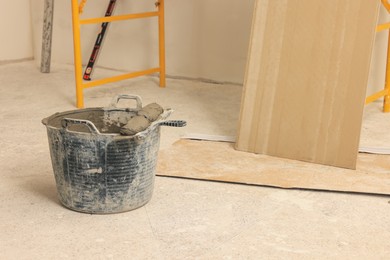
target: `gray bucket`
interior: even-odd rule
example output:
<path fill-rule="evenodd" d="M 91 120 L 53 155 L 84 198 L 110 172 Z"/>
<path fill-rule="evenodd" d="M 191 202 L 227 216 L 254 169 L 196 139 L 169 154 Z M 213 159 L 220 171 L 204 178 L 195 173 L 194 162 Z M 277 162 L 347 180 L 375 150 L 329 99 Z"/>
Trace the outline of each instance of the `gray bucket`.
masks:
<path fill-rule="evenodd" d="M 166 109 L 162 115 L 145 130 L 132 136 L 123 136 L 119 134 L 119 128 L 127 122 L 121 122 L 132 118 L 142 106 L 141 100 L 138 96 L 120 95 L 115 98 L 108 108 L 92 108 L 69 111 L 55 114 L 42 120 L 47 129 L 51 158 L 59 199 L 64 206 L 70 209 L 81 212 L 101 214 L 122 212 L 132 210 L 144 205 L 152 198 L 160 135 L 160 126 L 164 125 L 173 126 L 184 126 L 186 121 L 166 121 L 172 110 Z M 117 104 L 120 99 L 134 99 L 137 104 L 136 108 L 118 108 Z"/>

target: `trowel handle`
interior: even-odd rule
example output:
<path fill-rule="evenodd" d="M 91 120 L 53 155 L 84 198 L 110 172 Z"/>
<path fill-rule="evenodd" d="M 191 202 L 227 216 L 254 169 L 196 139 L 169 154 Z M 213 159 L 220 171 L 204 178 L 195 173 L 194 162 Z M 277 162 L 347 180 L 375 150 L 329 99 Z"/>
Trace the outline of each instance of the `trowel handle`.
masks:
<path fill-rule="evenodd" d="M 99 130 L 96 127 L 92 122 L 88 120 L 84 120 L 67 118 L 63 118 L 61 121 L 61 124 L 63 128 L 67 131 L 69 131 L 68 129 L 69 125 L 74 124 L 79 124 L 87 126 L 89 130 L 90 130 L 92 134 L 100 134 Z"/>
<path fill-rule="evenodd" d="M 136 102 L 136 109 L 138 110 L 142 109 L 142 101 L 141 97 L 140 97 L 136 95 L 132 95 L 120 94 L 122 95 L 118 95 L 113 98 L 109 106 L 109 107 L 113 108 L 117 108 L 118 103 L 120 99 L 126 99 L 135 100 Z"/>
<path fill-rule="evenodd" d="M 158 124 L 161 126 L 178 127 L 183 127 L 187 125 L 187 122 L 183 120 L 167 120 L 169 121 L 164 121 Z"/>

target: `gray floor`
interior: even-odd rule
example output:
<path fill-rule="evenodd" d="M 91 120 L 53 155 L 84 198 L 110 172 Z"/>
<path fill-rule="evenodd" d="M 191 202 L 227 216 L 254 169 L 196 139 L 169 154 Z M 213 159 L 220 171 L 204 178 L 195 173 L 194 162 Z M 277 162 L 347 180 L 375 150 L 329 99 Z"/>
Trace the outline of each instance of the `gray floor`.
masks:
<path fill-rule="evenodd" d="M 33 62 L 0 65 L 0 146 L 0 171 L 2 179 L 0 183 L 0 259 L 330 259 L 388 259 L 390 252 L 390 197 L 337 193 L 279 189 L 157 177 L 153 198 L 145 207 L 126 213 L 110 215 L 92 215 L 73 212 L 61 206 L 57 200 L 56 189 L 51 167 L 46 131 L 40 120 L 54 113 L 74 109 L 74 81 L 71 66 L 53 65 L 51 74 L 41 74 Z M 164 128 L 161 139 L 161 148 L 166 149 L 184 133 L 234 135 L 237 124 L 241 87 L 232 85 L 216 85 L 184 80 L 168 80 L 168 88 L 160 89 L 156 87 L 157 78 L 147 77 L 86 90 L 86 106 L 106 106 L 114 95 L 121 93 L 139 94 L 146 103 L 156 101 L 165 106 L 169 106 L 177 110 L 172 118 L 188 120 L 188 127 L 184 129 Z"/>

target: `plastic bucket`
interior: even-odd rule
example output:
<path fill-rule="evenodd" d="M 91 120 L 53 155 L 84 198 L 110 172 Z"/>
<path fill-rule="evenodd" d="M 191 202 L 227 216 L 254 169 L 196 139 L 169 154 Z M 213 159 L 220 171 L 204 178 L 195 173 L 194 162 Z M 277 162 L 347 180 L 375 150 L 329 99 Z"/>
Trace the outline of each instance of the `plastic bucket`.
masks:
<path fill-rule="evenodd" d="M 55 114 L 42 120 L 47 129 L 51 158 L 59 199 L 64 206 L 70 209 L 81 212 L 102 214 L 123 212 L 135 209 L 144 205 L 151 199 L 153 191 L 155 171 L 159 146 L 160 132 L 160 125 L 179 126 L 185 126 L 185 121 L 165 121 L 172 111 L 168 109 L 144 131 L 132 136 L 121 136 L 118 131 L 123 123 L 119 122 L 129 120 L 142 106 L 141 100 L 138 96 L 122 95 L 115 98 L 108 108 L 92 108 L 69 111 Z M 120 99 L 134 99 L 137 103 L 137 108 L 118 108 L 117 104 Z"/>

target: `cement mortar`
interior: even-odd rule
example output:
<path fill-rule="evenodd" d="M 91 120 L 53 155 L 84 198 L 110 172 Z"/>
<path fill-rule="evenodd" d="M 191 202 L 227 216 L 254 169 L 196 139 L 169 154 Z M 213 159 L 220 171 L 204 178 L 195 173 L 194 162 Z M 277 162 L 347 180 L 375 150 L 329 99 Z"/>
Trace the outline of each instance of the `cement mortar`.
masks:
<path fill-rule="evenodd" d="M 164 109 L 158 104 L 156 103 L 151 103 L 141 109 L 138 113 L 137 113 L 140 117 L 141 115 L 145 117 L 151 122 L 155 121 L 163 112 Z"/>
<path fill-rule="evenodd" d="M 132 118 L 131 118 L 126 125 L 121 128 L 120 133 L 124 135 L 133 135 L 139 132 L 141 132 L 147 129 L 150 125 L 150 121 L 146 118 L 143 116 L 136 116 Z"/>
<path fill-rule="evenodd" d="M 125 123 L 125 125 L 121 127 L 120 133 L 123 135 L 133 135 L 137 133 L 145 130 L 149 127 L 152 122 L 156 121 L 163 112 L 164 110 L 159 104 L 155 103 L 151 103 L 141 109 L 141 110 L 137 111 L 137 116 L 133 117 Z M 126 121 L 121 115 L 117 121 L 122 122 Z"/>

